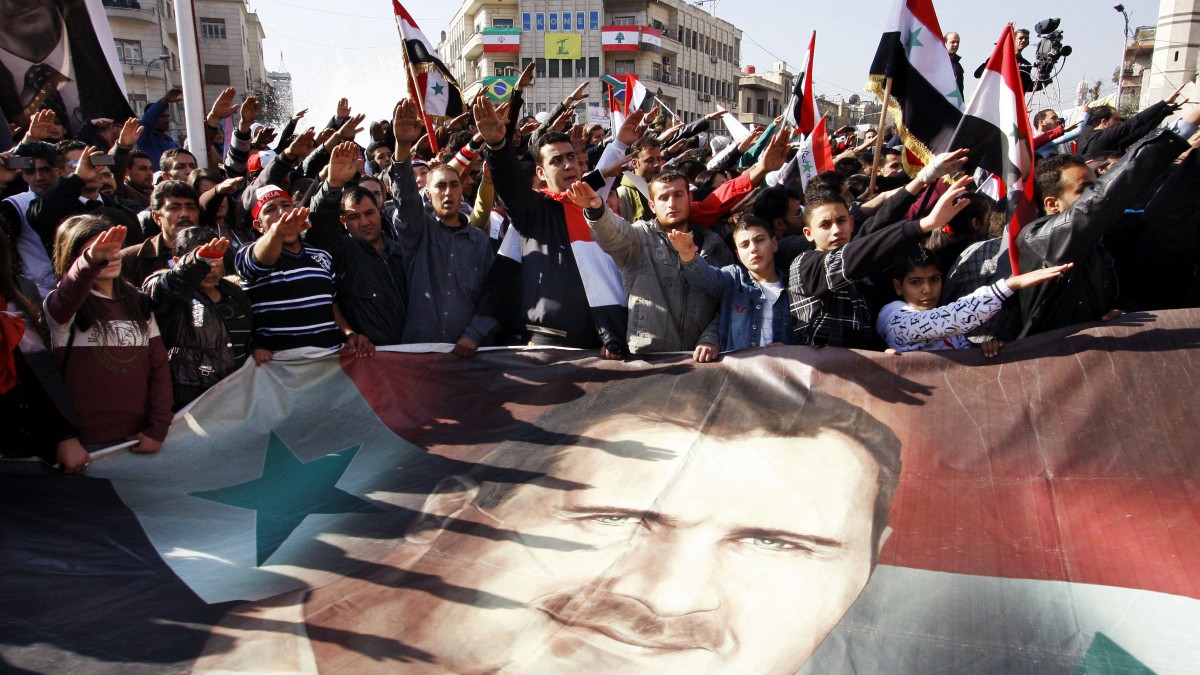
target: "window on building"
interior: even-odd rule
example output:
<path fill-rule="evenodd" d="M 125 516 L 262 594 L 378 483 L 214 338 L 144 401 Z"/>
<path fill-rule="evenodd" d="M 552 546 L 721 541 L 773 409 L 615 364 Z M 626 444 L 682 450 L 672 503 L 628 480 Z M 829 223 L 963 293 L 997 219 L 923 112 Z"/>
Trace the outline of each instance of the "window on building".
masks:
<path fill-rule="evenodd" d="M 212 85 L 230 85 L 230 74 L 228 65 L 220 65 L 206 64 L 204 67 L 204 78 L 205 84 Z"/>
<path fill-rule="evenodd" d="M 549 77 L 554 78 L 560 77 L 560 61 L 557 59 L 551 59 L 548 61 L 549 65 Z"/>
<path fill-rule="evenodd" d="M 755 99 L 755 108 L 756 114 L 761 115 L 765 115 L 765 103 L 766 103 L 764 99 Z"/>
<path fill-rule="evenodd" d="M 691 34 L 691 42 L 690 47 L 693 49 L 697 49 L 697 46 L 699 38 L 698 34 L 694 30 Z"/>
<path fill-rule="evenodd" d="M 575 61 L 575 76 L 578 78 L 583 78 L 587 77 L 587 64 L 586 60 L 581 58 Z"/>
<path fill-rule="evenodd" d="M 207 39 L 226 39 L 226 28 L 224 19 L 214 18 L 208 18 L 200 17 L 200 37 Z"/>
<path fill-rule="evenodd" d="M 546 77 L 546 58 L 536 58 L 535 63 L 535 77 Z"/>
<path fill-rule="evenodd" d="M 615 62 L 615 74 L 631 74 L 635 73 L 635 60 L 619 60 Z"/>
<path fill-rule="evenodd" d="M 589 15 L 589 29 L 592 31 L 596 31 L 600 29 L 600 18 L 599 20 L 600 13 L 597 11 L 591 11 Z"/>
<path fill-rule="evenodd" d="M 589 57 L 588 62 L 588 76 L 593 78 L 600 77 L 600 61 L 599 57 Z"/>
<path fill-rule="evenodd" d="M 572 12 L 563 12 L 561 21 L 563 30 L 572 30 Z"/>
<path fill-rule="evenodd" d="M 514 27 L 514 19 L 510 18 L 492 18 L 492 27 Z"/>
<path fill-rule="evenodd" d="M 524 12 L 522 15 L 522 31 L 532 31 L 532 23 L 531 25 L 532 15 L 528 12 Z"/>
<path fill-rule="evenodd" d="M 541 31 L 545 31 L 545 14 L 542 12 L 538 12 L 536 15 L 536 30 Z"/>
<path fill-rule="evenodd" d="M 529 64 L 533 62 L 533 58 L 522 58 L 522 72 Z"/>
<path fill-rule="evenodd" d="M 517 74 L 515 61 L 498 61 L 494 63 L 494 74 L 497 76 L 512 76 Z"/>
<path fill-rule="evenodd" d="M 141 65 L 142 61 L 141 41 L 116 39 L 115 41 L 119 60 L 123 63 Z"/>
<path fill-rule="evenodd" d="M 636 21 L 636 17 L 633 15 L 615 15 L 613 21 L 615 25 L 635 25 Z"/>
<path fill-rule="evenodd" d="M 557 12 L 549 12 L 549 30 L 554 31 L 558 31 L 558 16 L 559 16 Z"/>
<path fill-rule="evenodd" d="M 575 20 L 576 30 L 583 31 L 585 27 L 584 12 L 576 12 L 575 16 Z"/>

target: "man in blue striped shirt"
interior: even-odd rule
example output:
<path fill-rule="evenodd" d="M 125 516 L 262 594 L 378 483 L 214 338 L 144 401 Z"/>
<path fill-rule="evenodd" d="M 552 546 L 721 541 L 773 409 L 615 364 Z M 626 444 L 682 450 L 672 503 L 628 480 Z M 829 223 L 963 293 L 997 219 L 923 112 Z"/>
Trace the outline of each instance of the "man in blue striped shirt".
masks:
<path fill-rule="evenodd" d="M 254 227 L 263 234 L 252 246 L 242 247 L 235 259 L 235 265 L 251 303 L 254 321 L 254 357 L 258 366 L 270 359 L 274 351 L 305 347 L 332 348 L 344 343 L 360 356 L 369 356 L 373 348 L 364 336 L 354 333 L 340 314 L 336 304 L 331 256 L 325 251 L 303 245 L 300 235 L 311 226 L 306 208 L 296 208 L 286 192 L 274 185 L 257 189 L 252 214 Z"/>

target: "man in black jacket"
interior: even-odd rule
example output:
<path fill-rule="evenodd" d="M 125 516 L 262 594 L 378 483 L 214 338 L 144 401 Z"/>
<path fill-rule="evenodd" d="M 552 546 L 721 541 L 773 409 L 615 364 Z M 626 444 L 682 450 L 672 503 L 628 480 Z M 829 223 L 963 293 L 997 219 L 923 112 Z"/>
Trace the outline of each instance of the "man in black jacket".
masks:
<path fill-rule="evenodd" d="M 1128 148 L 1155 128 L 1179 107 L 1174 103 L 1181 90 L 1177 90 L 1167 99 L 1149 106 L 1128 120 L 1122 120 L 1112 106 L 1097 106 L 1089 109 L 1087 128 L 1078 141 L 1077 153 L 1088 160 L 1106 152 L 1124 153 Z"/>
<path fill-rule="evenodd" d="M 1036 179 L 1038 195 L 1046 215 L 1023 228 L 1017 238 L 1021 270 L 1028 270 L 1074 262 L 1076 266 L 1057 280 L 1019 292 L 1024 324 L 1021 337 L 1077 323 L 1097 320 L 1113 309 L 1117 298 L 1116 276 L 1110 259 L 1101 246 L 1101 240 L 1118 223 L 1126 208 L 1160 177 L 1188 146 L 1187 138 L 1196 132 L 1200 117 L 1200 105 L 1191 109 L 1170 128 L 1157 131 L 1139 142 L 1099 180 L 1081 157 L 1061 154 L 1038 164 Z"/>

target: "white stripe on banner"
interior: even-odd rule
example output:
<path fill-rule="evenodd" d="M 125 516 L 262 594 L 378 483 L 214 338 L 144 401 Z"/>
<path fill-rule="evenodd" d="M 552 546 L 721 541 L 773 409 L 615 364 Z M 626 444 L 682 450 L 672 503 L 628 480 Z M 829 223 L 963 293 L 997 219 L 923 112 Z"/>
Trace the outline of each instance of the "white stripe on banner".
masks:
<path fill-rule="evenodd" d="M 1029 158 L 1021 150 L 1022 144 L 1017 137 L 1015 132 L 1018 127 L 1017 110 L 1024 110 L 1024 104 L 1014 96 L 1013 90 L 1008 87 L 1000 73 L 986 68 L 979 84 L 975 90 L 964 114 L 973 116 L 986 121 L 995 126 L 1004 138 L 1007 146 L 1005 151 L 1008 162 L 1019 169 L 1023 176 L 1028 170 Z M 1007 182 L 1017 177 L 1011 176 L 1002 176 Z"/>
<path fill-rule="evenodd" d="M 620 271 L 613 259 L 603 251 L 596 242 L 574 241 L 571 245 L 581 277 L 590 281 L 584 284 L 590 307 L 598 307 L 616 305 L 623 307 L 627 306 L 627 296 L 624 289 Z"/>

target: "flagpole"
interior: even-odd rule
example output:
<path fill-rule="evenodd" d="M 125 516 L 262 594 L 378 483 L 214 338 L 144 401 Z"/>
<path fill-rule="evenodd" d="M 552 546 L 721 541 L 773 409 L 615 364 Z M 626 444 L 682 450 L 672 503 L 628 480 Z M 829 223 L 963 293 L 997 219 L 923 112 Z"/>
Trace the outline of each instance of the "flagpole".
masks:
<path fill-rule="evenodd" d="M 875 145 L 873 153 L 873 160 L 869 180 L 867 195 L 869 197 L 874 194 L 878 169 L 881 163 L 881 155 L 886 119 L 892 86 L 893 80 L 890 76 L 886 78 L 880 120 L 877 130 Z"/>

